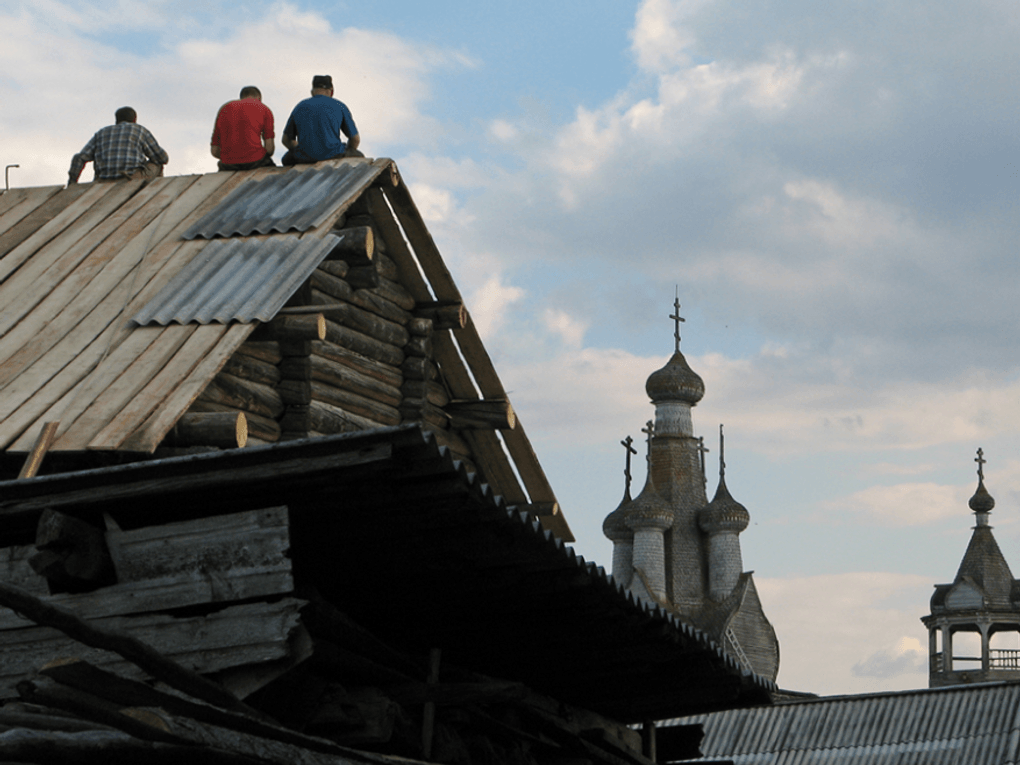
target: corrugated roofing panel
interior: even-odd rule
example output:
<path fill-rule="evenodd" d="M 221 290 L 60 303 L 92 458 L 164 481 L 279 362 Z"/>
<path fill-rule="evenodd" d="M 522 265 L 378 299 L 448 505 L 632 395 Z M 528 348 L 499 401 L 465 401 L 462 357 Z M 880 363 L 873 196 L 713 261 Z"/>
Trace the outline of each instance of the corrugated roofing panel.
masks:
<path fill-rule="evenodd" d="M 931 765 L 985 765 L 1017 762 L 1020 736 L 1020 683 L 1001 683 L 867 695 L 824 698 L 681 718 L 663 724 L 702 724 L 706 735 L 700 747 L 705 760 L 727 759 L 742 765 L 763 763 L 797 765 L 833 762 L 903 765 L 910 762 Z"/>
<path fill-rule="evenodd" d="M 274 237 L 264 240 L 223 240 L 211 242 L 197 255 L 132 318 L 138 325 L 200 322 L 199 324 L 261 321 L 266 322 L 273 318 L 293 292 L 305 281 L 336 244 L 336 237 L 329 235 L 321 239 L 300 239 L 294 236 Z"/>
<path fill-rule="evenodd" d="M 320 165 L 307 170 L 270 173 L 241 185 L 182 235 L 184 239 L 225 237 L 298 231 L 303 232 L 319 224 L 340 205 L 353 198 L 381 172 L 382 168 L 374 163 L 345 161 L 337 165 Z"/>

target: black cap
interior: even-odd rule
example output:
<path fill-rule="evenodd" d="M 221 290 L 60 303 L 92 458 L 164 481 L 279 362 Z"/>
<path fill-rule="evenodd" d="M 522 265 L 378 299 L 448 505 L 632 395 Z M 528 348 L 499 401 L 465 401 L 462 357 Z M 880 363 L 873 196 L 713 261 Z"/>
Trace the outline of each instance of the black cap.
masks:
<path fill-rule="evenodd" d="M 314 75 L 312 82 L 312 88 L 317 89 L 332 89 L 333 87 L 332 79 L 330 75 Z"/>

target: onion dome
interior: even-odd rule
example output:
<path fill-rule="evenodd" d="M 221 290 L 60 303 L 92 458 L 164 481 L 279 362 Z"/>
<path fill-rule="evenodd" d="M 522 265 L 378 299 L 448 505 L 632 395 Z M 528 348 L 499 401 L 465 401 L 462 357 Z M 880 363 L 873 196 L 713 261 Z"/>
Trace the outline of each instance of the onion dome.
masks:
<path fill-rule="evenodd" d="M 750 516 L 746 508 L 731 496 L 726 486 L 724 478 L 722 475 L 715 496 L 709 504 L 698 513 L 698 522 L 701 529 L 708 534 L 727 532 L 739 533 L 745 530 L 749 524 Z"/>
<path fill-rule="evenodd" d="M 970 499 L 968 504 L 972 511 L 976 513 L 990 513 L 995 505 L 995 500 L 988 492 L 985 487 L 982 480 L 979 479 L 979 484 L 974 494 Z"/>
<path fill-rule="evenodd" d="M 691 369 L 682 353 L 678 349 L 664 367 L 652 373 L 646 383 L 646 392 L 653 403 L 681 401 L 694 405 L 704 397 L 705 387 L 702 378 Z"/>
<path fill-rule="evenodd" d="M 633 501 L 630 496 L 629 487 L 618 507 L 606 517 L 603 523 L 603 532 L 605 536 L 613 542 L 626 541 L 632 538 L 633 533 L 627 525 L 625 521 L 628 508 L 632 505 Z"/>
<path fill-rule="evenodd" d="M 666 529 L 672 527 L 674 520 L 674 514 L 668 503 L 661 496 L 655 488 L 649 471 L 645 486 L 639 496 L 631 502 L 625 511 L 624 521 L 627 527 L 634 531 L 645 528 L 657 528 Z"/>
<path fill-rule="evenodd" d="M 720 477 L 716 493 L 711 502 L 698 513 L 698 522 L 701 529 L 708 534 L 714 534 L 722 532 L 730 532 L 739 534 L 747 528 L 750 518 L 749 513 L 745 507 L 732 498 L 725 483 L 725 470 L 723 425 L 720 425 L 720 442 L 719 447 L 720 469 Z"/>

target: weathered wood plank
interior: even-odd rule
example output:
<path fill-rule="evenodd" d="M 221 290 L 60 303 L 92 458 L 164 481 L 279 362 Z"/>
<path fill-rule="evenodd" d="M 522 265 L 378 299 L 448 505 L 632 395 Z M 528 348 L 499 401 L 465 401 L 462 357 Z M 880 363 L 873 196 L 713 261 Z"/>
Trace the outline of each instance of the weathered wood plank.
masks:
<path fill-rule="evenodd" d="M 137 194 L 142 181 L 118 185 L 113 191 L 102 198 L 72 227 L 62 233 L 35 253 L 19 267 L 17 279 L 8 279 L 0 285 L 0 305 L 22 317 L 39 302 L 94 249 L 150 198 L 154 192 Z M 7 257 L 15 257 L 15 251 Z"/>
<path fill-rule="evenodd" d="M 203 675 L 235 666 L 276 660 L 288 655 L 288 635 L 298 626 L 301 601 L 286 598 L 276 603 L 258 603 L 230 607 L 204 616 L 176 617 L 160 614 L 147 614 L 96 619 L 90 622 L 91 629 L 101 633 L 115 633 L 143 644 L 166 659 Z M 5 631 L 2 636 L 5 661 L 0 666 L 0 699 L 14 696 L 14 685 L 54 658 L 72 656 L 130 678 L 141 679 L 152 675 L 132 662 L 138 658 L 127 661 L 109 651 L 83 644 L 50 627 L 32 627 Z"/>
<path fill-rule="evenodd" d="M 49 196 L 0 236 L 0 258 L 4 259 L 29 238 L 35 237 L 32 247 L 33 251 L 58 233 L 83 212 L 81 207 L 77 207 L 69 213 L 65 214 L 65 209 L 72 206 L 81 197 L 89 194 L 89 199 L 97 199 L 107 190 L 98 190 L 90 194 L 91 188 L 82 186 L 60 190 L 57 194 Z M 9 266 L 0 271 L 5 277 L 24 260 L 22 256 L 15 256 L 15 261 Z"/>
<path fill-rule="evenodd" d="M 108 314 L 104 317 L 94 310 L 127 279 L 149 252 L 150 246 L 159 241 L 160 230 L 166 231 L 169 223 L 164 216 L 173 206 L 174 199 L 184 183 L 169 186 L 142 209 L 147 211 L 151 221 L 121 250 L 113 250 L 105 244 L 99 248 L 13 328 L 13 322 L 20 318 L 6 313 L 0 314 L 0 336 L 0 385 L 5 384 L 56 345 L 70 332 L 84 323 L 100 322 L 100 328 L 113 319 Z M 127 300 L 122 299 L 118 308 L 122 310 Z"/>
<path fill-rule="evenodd" d="M 157 334 L 154 327 L 140 327 L 111 354 L 103 368 L 104 375 L 96 375 L 83 386 L 76 401 L 90 403 L 83 413 L 72 421 L 66 415 L 60 419 L 63 434 L 54 445 L 55 450 L 72 451 L 85 450 L 92 437 L 101 430 L 139 394 L 148 383 L 178 352 L 196 331 L 196 326 L 172 325 L 158 328 Z M 134 359 L 130 359 L 131 351 L 141 350 Z"/>
<path fill-rule="evenodd" d="M 118 583 L 87 593 L 78 594 L 37 592 L 44 602 L 71 608 L 79 617 L 89 619 L 161 611 L 207 603 L 221 603 L 289 593 L 293 590 L 291 563 L 286 553 L 289 547 L 289 528 L 286 506 L 125 531 L 111 530 L 106 533 L 107 544 L 118 576 Z M 6 608 L 0 608 L 0 630 L 23 628 L 33 623 Z"/>
<path fill-rule="evenodd" d="M 135 400 L 131 406 L 127 407 L 102 431 L 89 444 L 90 449 L 115 449 L 151 453 L 160 443 L 179 416 L 184 413 L 227 360 L 252 331 L 253 325 L 236 324 L 225 327 L 202 326 L 198 328 L 174 359 L 158 374 Z M 192 348 L 186 348 L 192 340 L 196 340 Z M 142 424 L 142 419 L 147 413 L 148 417 Z"/>

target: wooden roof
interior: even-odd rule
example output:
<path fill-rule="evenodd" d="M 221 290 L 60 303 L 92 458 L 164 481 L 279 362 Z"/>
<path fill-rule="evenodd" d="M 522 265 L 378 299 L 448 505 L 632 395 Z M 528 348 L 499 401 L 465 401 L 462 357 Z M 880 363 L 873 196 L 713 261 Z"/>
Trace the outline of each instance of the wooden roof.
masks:
<path fill-rule="evenodd" d="M 245 231 L 242 241 L 325 237 L 346 209 L 363 194 L 375 200 L 373 216 L 400 268 L 400 281 L 416 300 L 462 302 L 462 298 L 392 160 L 347 159 L 290 169 L 269 168 L 247 172 L 12 190 L 0 196 L 0 440 L 0 447 L 10 456 L 30 452 L 47 422 L 58 422 L 52 453 L 117 452 L 140 456 L 152 453 L 258 323 L 137 326 L 130 319 L 211 242 L 183 237 L 207 215 L 219 232 Z M 572 536 L 518 416 L 514 430 L 476 432 L 471 438 L 475 459 L 489 483 L 513 505 L 529 506 L 555 534 L 571 542 Z M 436 333 L 434 354 L 445 383 L 456 399 L 506 399 L 505 391 L 469 315 L 465 328 Z M 274 188 L 283 183 L 278 220 L 266 194 L 249 193 L 261 181 Z M 301 172 L 335 176 L 338 169 L 345 171 L 332 186 L 302 181 Z M 295 213 L 306 197 L 311 214 Z M 245 199 L 259 198 L 254 210 Z"/>
<path fill-rule="evenodd" d="M 9 482 L 0 482 L 0 545 L 29 541 L 44 507 L 91 521 L 108 512 L 124 530 L 285 503 L 290 513 L 290 551 L 297 587 L 311 586 L 359 623 L 397 647 L 417 654 L 441 646 L 445 661 L 496 677 L 522 682 L 539 692 L 628 723 L 768 701 L 774 684 L 750 673 L 708 637 L 662 609 L 640 601 L 524 513 L 517 512 L 417 426 L 407 425 L 361 432 Z"/>

